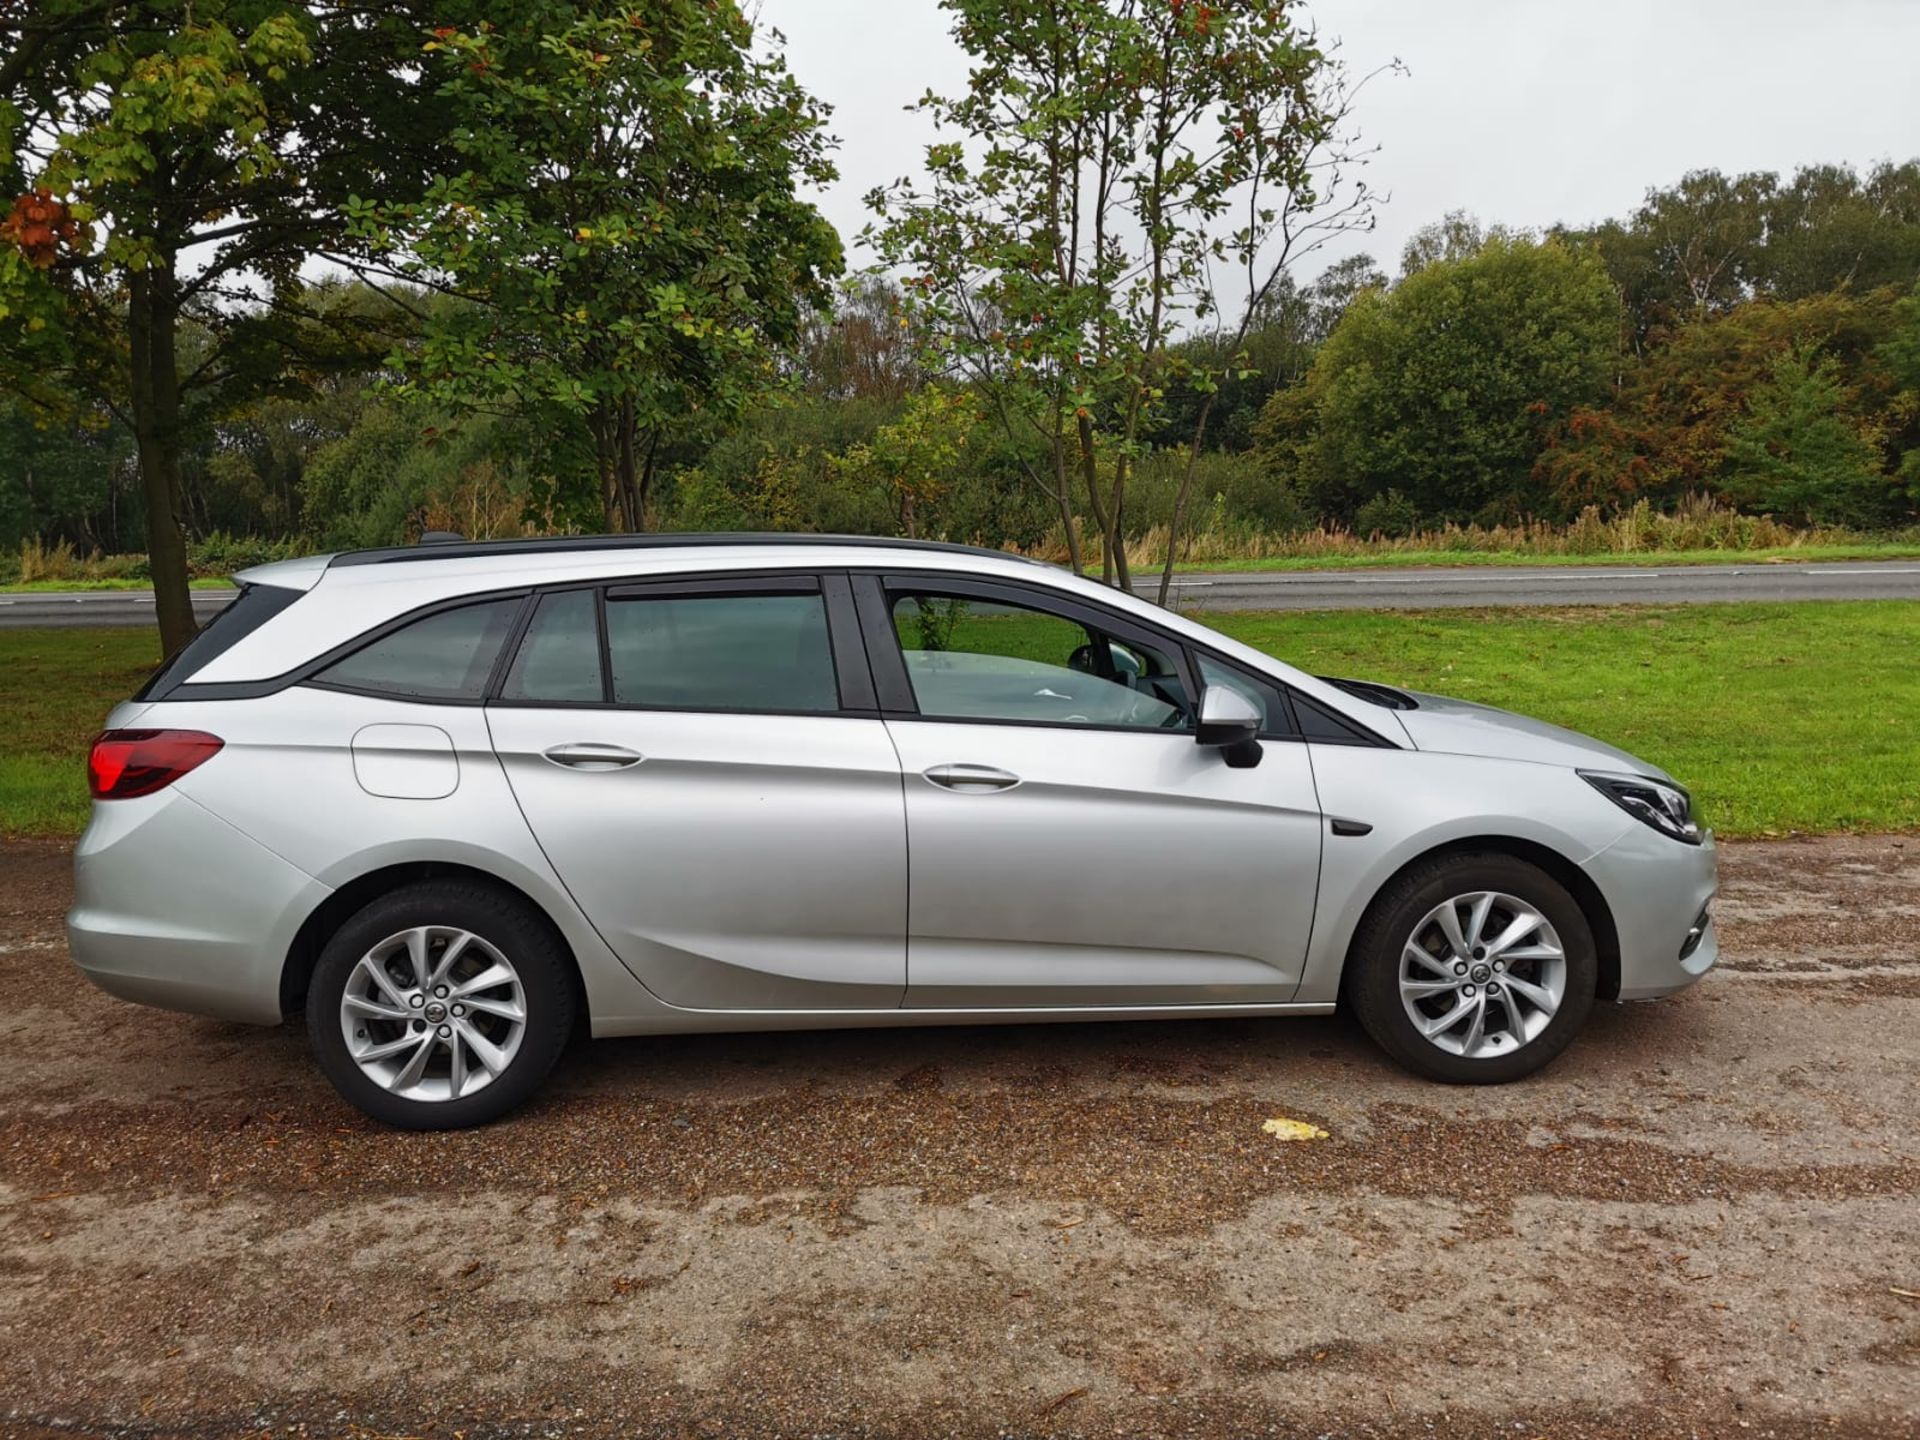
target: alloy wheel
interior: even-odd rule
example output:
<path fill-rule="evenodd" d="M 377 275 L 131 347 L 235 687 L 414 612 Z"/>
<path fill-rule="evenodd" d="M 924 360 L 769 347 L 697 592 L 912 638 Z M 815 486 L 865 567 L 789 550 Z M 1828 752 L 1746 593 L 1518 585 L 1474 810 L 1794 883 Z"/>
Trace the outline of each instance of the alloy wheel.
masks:
<path fill-rule="evenodd" d="M 1551 923 L 1534 905 L 1504 892 L 1482 891 L 1456 896 L 1434 907 L 1415 927 L 1403 945 L 1398 978 L 1401 1001 L 1416 1030 L 1435 1048 L 1473 1060 L 1510 1054 L 1535 1039 L 1549 1027 L 1566 994 L 1568 968 L 1564 948 Z"/>
<path fill-rule="evenodd" d="M 466 1098 L 494 1082 L 511 1064 L 526 1034 L 526 998 L 520 976 L 506 956 L 483 937 L 455 926 L 420 926 L 396 933 L 368 949 L 349 974 L 340 1005 L 340 1021 L 348 1054 L 366 1076 L 383 1089 L 406 1099 L 433 1102 Z"/>

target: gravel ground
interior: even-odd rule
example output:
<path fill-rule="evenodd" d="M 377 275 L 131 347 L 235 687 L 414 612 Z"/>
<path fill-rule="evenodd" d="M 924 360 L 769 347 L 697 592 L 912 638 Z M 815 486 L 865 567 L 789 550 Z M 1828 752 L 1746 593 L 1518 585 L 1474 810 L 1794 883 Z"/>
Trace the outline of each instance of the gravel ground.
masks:
<path fill-rule="evenodd" d="M 378 1130 L 339 1102 L 308 1062 L 299 1030 L 258 1031 L 126 1006 L 90 989 L 68 965 L 59 922 L 69 894 L 63 849 L 0 845 L 0 1436 L 719 1436 L 723 1435 L 1914 1436 L 1920 1417 L 1920 837 L 1727 845 L 1721 971 L 1674 1001 L 1598 1011 L 1586 1036 L 1542 1078 L 1496 1091 L 1443 1090 L 1398 1075 L 1342 1019 L 999 1028 L 598 1042 L 569 1056 L 541 1103 L 489 1132 L 417 1137 Z M 1260 1129 L 1282 1115 L 1324 1127 L 1330 1139 L 1285 1144 Z"/>

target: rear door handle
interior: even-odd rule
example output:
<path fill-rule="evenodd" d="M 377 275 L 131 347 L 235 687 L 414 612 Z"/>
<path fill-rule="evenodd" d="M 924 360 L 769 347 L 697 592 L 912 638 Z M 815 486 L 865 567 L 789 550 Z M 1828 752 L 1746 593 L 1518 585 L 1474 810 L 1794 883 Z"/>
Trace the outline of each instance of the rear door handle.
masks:
<path fill-rule="evenodd" d="M 571 769 L 589 772 L 619 770 L 629 768 L 640 763 L 644 757 L 639 753 L 620 746 L 593 742 L 575 742 L 551 747 L 542 752 L 545 759 L 556 765 Z"/>
<path fill-rule="evenodd" d="M 987 793 L 1011 789 L 1020 784 L 1020 777 L 1010 772 L 990 766 L 964 763 L 953 763 L 933 766 L 923 772 L 923 778 L 935 785 L 962 793 Z"/>

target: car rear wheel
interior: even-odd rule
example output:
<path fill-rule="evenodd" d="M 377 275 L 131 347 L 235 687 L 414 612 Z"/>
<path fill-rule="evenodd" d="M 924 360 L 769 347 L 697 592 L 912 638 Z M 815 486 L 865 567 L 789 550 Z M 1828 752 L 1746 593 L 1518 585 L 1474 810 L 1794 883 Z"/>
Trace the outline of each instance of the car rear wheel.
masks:
<path fill-rule="evenodd" d="M 1347 997 L 1364 1028 L 1394 1059 L 1423 1076 L 1450 1083 L 1500 1083 L 1531 1074 L 1558 1056 L 1584 1024 L 1594 999 L 1598 962 L 1591 930 L 1579 906 L 1563 886 L 1542 869 L 1512 856 L 1494 853 L 1449 855 L 1414 867 L 1390 883 L 1371 906 L 1355 937 L 1347 979 Z"/>
<path fill-rule="evenodd" d="M 316 965 L 307 1001 L 309 1034 L 321 1067 L 343 1097 L 374 1118 L 403 1129 L 445 1129 L 489 1123 L 525 1101 L 546 1078 L 572 1031 L 575 1004 L 570 961 L 542 918 L 516 897 L 470 882 L 449 880 L 414 884 L 369 903 L 334 934 Z"/>

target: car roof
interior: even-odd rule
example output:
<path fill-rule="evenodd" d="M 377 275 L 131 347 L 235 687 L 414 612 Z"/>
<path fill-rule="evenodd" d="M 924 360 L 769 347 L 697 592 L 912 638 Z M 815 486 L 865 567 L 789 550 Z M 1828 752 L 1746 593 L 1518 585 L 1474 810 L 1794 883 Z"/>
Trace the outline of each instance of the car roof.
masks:
<path fill-rule="evenodd" d="M 373 548 L 339 553 L 325 558 L 328 569 L 369 565 L 403 564 L 484 556 L 537 556 L 581 552 L 621 552 L 681 549 L 759 547 L 802 549 L 808 547 L 868 547 L 876 549 L 930 551 L 1044 563 L 1001 550 L 939 541 L 855 535 L 754 532 L 668 532 L 651 534 L 550 536 L 469 541 L 456 536 L 429 536 L 415 546 Z"/>

